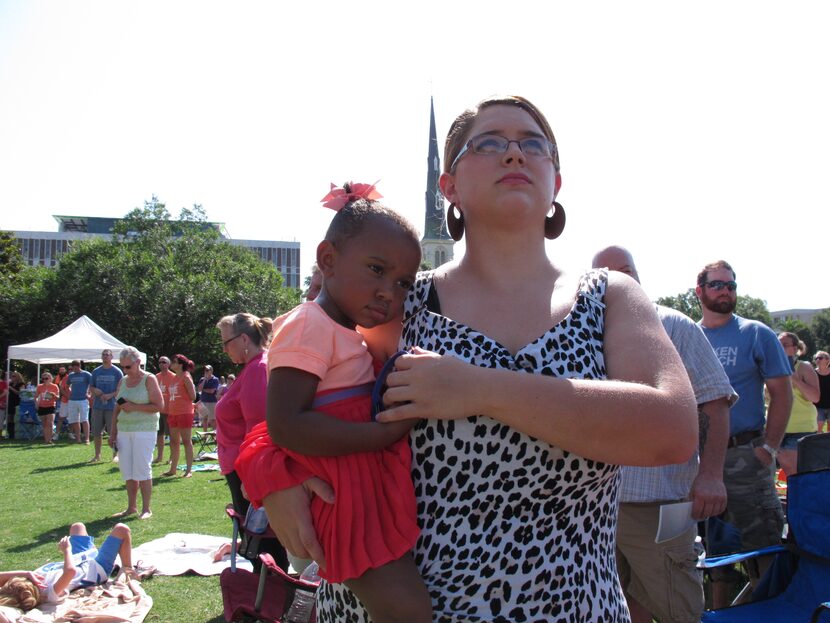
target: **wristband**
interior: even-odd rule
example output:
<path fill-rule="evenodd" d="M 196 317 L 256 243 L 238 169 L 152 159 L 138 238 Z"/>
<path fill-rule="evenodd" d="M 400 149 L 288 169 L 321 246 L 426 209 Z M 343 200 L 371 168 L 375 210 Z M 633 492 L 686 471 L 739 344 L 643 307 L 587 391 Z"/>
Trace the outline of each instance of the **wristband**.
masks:
<path fill-rule="evenodd" d="M 772 448 L 769 444 L 765 443 L 761 446 L 769 455 L 770 455 L 773 461 L 775 461 L 778 453 L 778 449 Z"/>

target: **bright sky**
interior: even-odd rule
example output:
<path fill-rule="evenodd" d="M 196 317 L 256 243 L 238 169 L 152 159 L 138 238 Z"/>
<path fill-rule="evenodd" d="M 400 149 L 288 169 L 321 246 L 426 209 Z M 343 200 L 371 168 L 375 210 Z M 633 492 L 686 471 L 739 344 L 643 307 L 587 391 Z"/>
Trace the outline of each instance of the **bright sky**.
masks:
<path fill-rule="evenodd" d="M 704 262 L 723 258 L 734 264 L 741 292 L 767 300 L 771 310 L 828 306 L 825 258 L 829 220 L 827 207 L 830 133 L 828 5 L 821 1 L 772 2 L 767 0 L 532 2 L 421 0 L 417 2 L 281 2 L 0 0 L 0 229 L 57 231 L 52 214 L 121 216 L 155 193 L 175 215 L 180 207 L 199 203 L 236 238 L 298 240 L 302 243 L 302 273 L 306 275 L 331 214 L 318 203 L 332 182 L 378 180 L 386 202 L 423 227 L 430 95 L 434 96 L 440 145 L 454 116 L 490 93 L 516 93 L 528 97 L 546 113 L 558 138 L 564 184 L 559 196 L 569 219 L 563 238 L 549 245 L 551 255 L 567 268 L 582 270 L 602 244 L 621 243 L 632 250 L 646 291 L 654 298 L 687 290 Z"/>

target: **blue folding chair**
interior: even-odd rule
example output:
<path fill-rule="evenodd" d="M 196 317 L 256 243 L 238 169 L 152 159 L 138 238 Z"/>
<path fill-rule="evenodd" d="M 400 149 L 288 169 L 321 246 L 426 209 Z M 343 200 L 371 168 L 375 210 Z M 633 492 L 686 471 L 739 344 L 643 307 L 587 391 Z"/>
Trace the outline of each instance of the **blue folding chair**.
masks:
<path fill-rule="evenodd" d="M 830 621 L 830 468 L 818 471 L 794 474 L 788 478 L 788 519 L 789 529 L 787 545 L 734 555 L 728 555 L 709 559 L 700 566 L 708 568 L 729 564 L 754 556 L 780 552 L 779 556 L 794 555 L 796 567 L 786 588 L 776 596 L 748 604 L 704 612 L 703 622 L 736 623 L 755 623 L 759 621 L 773 621 L 777 623 Z"/>
<path fill-rule="evenodd" d="M 36 411 L 35 402 L 21 402 L 18 408 L 18 419 L 16 433 L 16 437 L 21 440 L 32 440 L 36 439 L 42 435 L 42 425 Z"/>

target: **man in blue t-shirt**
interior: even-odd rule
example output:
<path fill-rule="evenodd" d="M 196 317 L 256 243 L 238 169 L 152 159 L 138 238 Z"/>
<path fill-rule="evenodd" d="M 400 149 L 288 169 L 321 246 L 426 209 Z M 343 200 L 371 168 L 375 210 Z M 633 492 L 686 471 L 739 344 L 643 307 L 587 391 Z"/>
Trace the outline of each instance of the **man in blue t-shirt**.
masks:
<path fill-rule="evenodd" d="M 81 361 L 73 360 L 70 367 L 71 371 L 67 378 L 67 383 L 70 388 L 67 417 L 68 422 L 77 443 L 85 442 L 88 446 L 90 440 L 89 421 L 89 391 L 92 375 L 88 372 L 81 369 Z"/>
<path fill-rule="evenodd" d="M 726 519 L 740 530 L 742 548 L 747 550 L 760 548 L 780 543 L 784 521 L 782 509 L 774 487 L 774 473 L 776 456 L 788 422 L 792 405 L 791 366 L 774 332 L 762 323 L 737 316 L 734 312 L 737 301 L 735 271 L 723 260 L 706 265 L 698 276 L 696 289 L 703 315 L 700 324 L 740 398 L 730 409 L 730 435 L 724 467 L 724 481 L 727 491 Z M 729 589 L 724 574 L 714 575 L 713 597 L 716 608 L 727 605 Z M 771 560 L 759 560 L 758 574 L 762 574 Z M 764 385 L 770 394 L 765 418 Z"/>
<path fill-rule="evenodd" d="M 109 434 L 111 429 L 112 419 L 118 385 L 123 375 L 120 369 L 112 364 L 113 355 L 111 349 L 104 349 L 101 354 L 103 364 L 94 369 L 91 376 L 91 392 L 94 398 L 90 420 L 92 437 L 94 442 L 95 453 L 90 463 L 100 462 L 101 458 L 102 439 L 104 430 Z M 117 461 L 117 449 L 113 447 L 113 460 Z"/>
<path fill-rule="evenodd" d="M 197 385 L 197 390 L 199 393 L 199 399 L 204 407 L 202 418 L 202 426 L 204 431 L 212 430 L 215 426 L 215 411 L 217 400 L 217 393 L 219 386 L 219 378 L 213 375 L 213 369 L 211 365 L 206 365 L 204 369 L 204 375 L 199 381 Z"/>

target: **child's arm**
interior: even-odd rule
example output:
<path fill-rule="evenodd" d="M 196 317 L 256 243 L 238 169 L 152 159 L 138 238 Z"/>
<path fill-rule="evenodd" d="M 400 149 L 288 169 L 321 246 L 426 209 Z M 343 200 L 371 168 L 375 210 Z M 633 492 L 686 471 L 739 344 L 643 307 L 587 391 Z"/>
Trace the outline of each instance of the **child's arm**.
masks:
<path fill-rule="evenodd" d="M 398 426 L 375 422 L 357 423 L 347 421 L 310 409 L 320 380 L 316 375 L 298 369 L 281 367 L 271 370 L 269 378 L 266 408 L 266 418 L 271 439 L 276 444 L 296 452 L 313 456 L 335 456 L 383 449 L 399 439 L 411 429 L 417 420 L 400 421 Z"/>
<path fill-rule="evenodd" d="M 64 559 L 63 572 L 61 576 L 53 586 L 54 593 L 59 596 L 63 594 L 70 584 L 75 575 L 76 569 L 72 560 L 71 552 L 70 539 L 67 535 L 61 539 L 58 545 L 59 549 L 63 552 Z"/>

